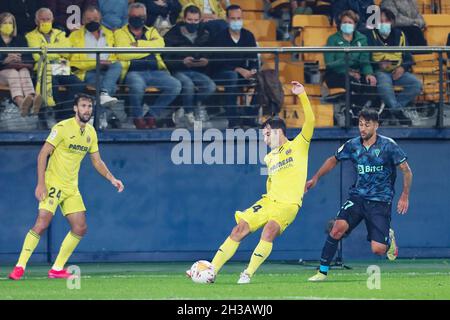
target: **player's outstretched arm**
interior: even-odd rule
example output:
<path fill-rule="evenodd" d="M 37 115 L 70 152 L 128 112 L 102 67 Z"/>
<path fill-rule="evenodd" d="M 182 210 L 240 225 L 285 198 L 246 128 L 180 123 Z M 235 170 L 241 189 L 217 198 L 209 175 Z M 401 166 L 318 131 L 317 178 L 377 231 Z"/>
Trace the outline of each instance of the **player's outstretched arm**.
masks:
<path fill-rule="evenodd" d="M 328 158 L 321 167 L 312 178 L 308 181 L 307 182 L 305 186 L 305 192 L 314 187 L 317 183 L 320 178 L 325 175 L 337 166 L 338 161 L 335 156 L 331 156 L 333 157 Z"/>
<path fill-rule="evenodd" d="M 308 97 L 306 93 L 303 85 L 296 81 L 292 81 L 291 83 L 293 86 L 291 90 L 294 94 L 298 96 L 300 100 L 303 107 L 305 117 L 305 121 L 300 134 L 309 142 L 312 138 L 314 130 L 315 122 L 315 116 L 313 111 Z"/>
<path fill-rule="evenodd" d="M 118 192 L 122 192 L 124 190 L 124 186 L 122 182 L 114 177 L 107 167 L 106 165 L 101 158 L 99 152 L 95 152 L 90 154 L 91 160 L 94 167 L 101 175 L 111 182 L 112 185 L 118 189 Z"/>
<path fill-rule="evenodd" d="M 403 190 L 399 200 L 397 208 L 397 212 L 400 214 L 406 214 L 407 211 L 409 206 L 409 197 L 410 189 L 412 182 L 412 177 L 413 175 L 411 170 L 407 162 L 405 161 L 399 165 L 399 167 L 403 174 Z"/>
<path fill-rule="evenodd" d="M 37 168 L 38 182 L 35 191 L 35 196 L 39 202 L 40 201 L 44 200 L 47 194 L 47 191 L 45 183 L 45 172 L 47 165 L 48 157 L 51 155 L 55 148 L 51 143 L 45 142 L 38 155 Z"/>

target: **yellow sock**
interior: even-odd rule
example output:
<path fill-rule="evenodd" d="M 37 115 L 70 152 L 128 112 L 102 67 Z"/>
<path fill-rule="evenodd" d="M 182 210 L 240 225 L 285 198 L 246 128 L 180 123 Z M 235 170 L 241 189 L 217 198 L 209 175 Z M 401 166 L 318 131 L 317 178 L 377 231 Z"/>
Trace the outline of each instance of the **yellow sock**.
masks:
<path fill-rule="evenodd" d="M 58 271 L 63 269 L 66 263 L 78 244 L 80 243 L 81 237 L 71 232 L 69 232 L 63 241 L 60 250 L 52 268 L 53 269 Z"/>
<path fill-rule="evenodd" d="M 235 253 L 238 248 L 240 243 L 233 240 L 229 237 L 228 237 L 218 250 L 215 256 L 211 262 L 215 269 L 215 273 L 218 274 L 219 271 L 223 266 Z"/>
<path fill-rule="evenodd" d="M 251 277 L 270 254 L 272 250 L 273 244 L 272 242 L 268 242 L 263 240 L 260 240 L 252 255 L 250 262 L 246 270 L 246 273 Z"/>
<path fill-rule="evenodd" d="M 22 250 L 18 260 L 17 265 L 25 269 L 27 263 L 33 252 L 37 246 L 39 242 L 40 238 L 40 235 L 36 233 L 32 230 L 30 230 L 27 234 L 25 238 Z"/>

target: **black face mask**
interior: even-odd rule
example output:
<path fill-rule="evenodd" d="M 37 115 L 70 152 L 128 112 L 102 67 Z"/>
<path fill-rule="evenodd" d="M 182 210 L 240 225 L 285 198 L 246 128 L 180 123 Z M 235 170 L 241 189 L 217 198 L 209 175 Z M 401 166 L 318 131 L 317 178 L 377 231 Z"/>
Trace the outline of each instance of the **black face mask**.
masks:
<path fill-rule="evenodd" d="M 90 32 L 94 32 L 99 30 L 100 28 L 100 23 L 93 21 L 90 22 L 85 25 L 86 29 Z"/>
<path fill-rule="evenodd" d="M 199 27 L 199 23 L 186 23 L 185 26 L 188 32 L 191 33 L 196 33 L 194 32 L 198 31 Z"/>
<path fill-rule="evenodd" d="M 129 19 L 129 23 L 131 27 L 136 28 L 136 29 L 139 28 L 143 27 L 145 24 L 145 19 L 141 17 L 130 17 Z"/>

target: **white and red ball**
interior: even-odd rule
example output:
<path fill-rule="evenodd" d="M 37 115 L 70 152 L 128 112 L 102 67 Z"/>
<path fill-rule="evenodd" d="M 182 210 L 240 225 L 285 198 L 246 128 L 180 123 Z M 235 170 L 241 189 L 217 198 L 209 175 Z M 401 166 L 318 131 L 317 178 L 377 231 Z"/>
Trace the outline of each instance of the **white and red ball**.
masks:
<path fill-rule="evenodd" d="M 214 267 L 209 261 L 203 260 L 199 260 L 193 264 L 190 270 L 190 275 L 193 282 L 205 284 L 206 283 L 213 283 L 215 280 L 215 274 Z"/>

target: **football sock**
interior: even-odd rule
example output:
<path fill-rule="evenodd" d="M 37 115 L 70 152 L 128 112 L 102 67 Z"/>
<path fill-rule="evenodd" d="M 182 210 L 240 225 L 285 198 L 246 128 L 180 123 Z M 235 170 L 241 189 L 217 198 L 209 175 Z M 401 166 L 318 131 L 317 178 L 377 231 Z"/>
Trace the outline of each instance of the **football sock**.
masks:
<path fill-rule="evenodd" d="M 250 260 L 250 262 L 246 270 L 246 273 L 251 277 L 270 254 L 272 250 L 273 244 L 272 242 L 268 242 L 261 239 L 254 251 Z"/>
<path fill-rule="evenodd" d="M 339 240 L 337 240 L 328 235 L 327 239 L 323 248 L 321 257 L 320 262 L 319 272 L 320 272 L 326 275 L 329 269 L 330 264 L 337 250 Z"/>
<path fill-rule="evenodd" d="M 27 263 L 33 252 L 37 246 L 39 242 L 41 236 L 32 230 L 30 230 L 27 234 L 25 238 L 22 250 L 18 261 L 16 265 L 25 269 Z"/>
<path fill-rule="evenodd" d="M 69 232 L 63 241 L 60 250 L 52 268 L 54 270 L 59 271 L 63 269 L 67 261 L 79 243 L 82 237 L 79 236 L 71 232 Z"/>
<path fill-rule="evenodd" d="M 240 242 L 237 242 L 228 237 L 218 250 L 211 263 L 214 267 L 216 275 L 219 271 L 223 266 L 235 253 L 239 246 Z"/>

